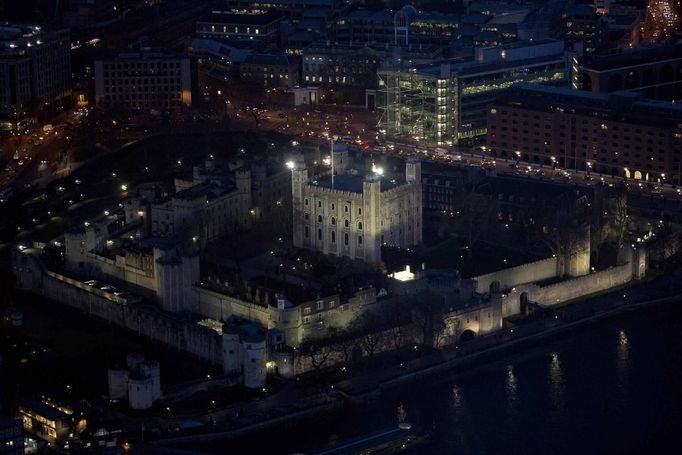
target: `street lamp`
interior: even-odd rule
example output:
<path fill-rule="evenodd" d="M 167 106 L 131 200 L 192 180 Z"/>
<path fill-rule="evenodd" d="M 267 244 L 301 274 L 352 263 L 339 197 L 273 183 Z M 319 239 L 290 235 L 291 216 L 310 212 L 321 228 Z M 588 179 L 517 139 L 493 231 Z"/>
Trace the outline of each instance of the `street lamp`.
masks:
<path fill-rule="evenodd" d="M 592 164 L 589 160 L 587 163 L 586 161 L 587 169 L 587 175 L 590 175 L 590 172 L 592 169 L 593 162 Z"/>
<path fill-rule="evenodd" d="M 295 163 L 292 161 L 287 161 L 286 163 L 286 167 L 291 170 L 293 170 L 295 166 Z"/>

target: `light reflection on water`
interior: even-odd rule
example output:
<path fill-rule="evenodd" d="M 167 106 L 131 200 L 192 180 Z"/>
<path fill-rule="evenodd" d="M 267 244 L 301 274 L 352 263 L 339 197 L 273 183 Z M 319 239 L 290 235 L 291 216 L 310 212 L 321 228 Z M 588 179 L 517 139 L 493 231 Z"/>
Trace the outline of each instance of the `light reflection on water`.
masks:
<path fill-rule="evenodd" d="M 561 362 L 559 358 L 559 354 L 555 352 L 551 356 L 551 360 L 549 368 L 550 394 L 553 414 L 557 414 L 562 412 L 564 407 L 564 392 L 565 390 L 564 375 Z"/>
<path fill-rule="evenodd" d="M 617 387 L 618 394 L 621 396 L 621 399 L 625 399 L 630 392 L 630 377 L 631 373 L 630 360 L 630 346 L 626 331 L 622 330 L 618 334 L 618 341 L 616 349 L 616 365 Z"/>
<path fill-rule="evenodd" d="M 515 417 L 518 411 L 518 407 L 517 384 L 518 380 L 514 372 L 513 365 L 508 365 L 505 380 L 505 385 L 507 408 L 508 417 L 512 419 Z"/>
<path fill-rule="evenodd" d="M 382 428 L 394 422 L 397 403 L 404 401 L 409 420 L 416 426 L 432 433 L 432 445 L 415 452 L 421 454 L 493 454 L 658 453 L 651 444 L 682 446 L 682 345 L 679 334 L 682 330 L 682 305 L 663 312 L 643 313 L 589 329 L 505 359 L 505 363 L 470 370 L 465 367 L 458 376 L 440 378 L 440 384 L 414 383 L 389 392 L 370 407 L 348 412 L 330 431 L 328 425 L 315 430 L 303 429 L 294 437 L 287 431 L 285 439 L 298 442 L 277 453 L 313 452 L 334 437 L 336 441 L 354 437 Z M 247 448 L 262 440 L 249 439 Z M 316 433 L 318 441 L 309 440 Z M 300 441 L 310 441 L 303 447 Z"/>

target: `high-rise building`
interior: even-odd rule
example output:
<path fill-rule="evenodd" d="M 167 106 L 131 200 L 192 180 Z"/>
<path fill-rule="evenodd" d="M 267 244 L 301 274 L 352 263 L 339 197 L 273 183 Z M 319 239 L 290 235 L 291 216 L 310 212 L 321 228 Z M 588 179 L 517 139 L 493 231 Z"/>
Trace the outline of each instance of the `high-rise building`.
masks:
<path fill-rule="evenodd" d="M 213 11 L 197 22 L 196 31 L 197 35 L 206 38 L 234 39 L 239 41 L 264 42 L 271 44 L 276 44 L 279 39 L 280 24 L 284 17 L 284 13 L 274 10 L 270 10 L 261 14 L 237 14 L 226 12 Z"/>
<path fill-rule="evenodd" d="M 67 29 L 55 29 L 47 27 L 7 24 L 1 24 L 0 29 L 0 130 L 7 131 L 24 128 L 36 120 L 46 118 L 68 107 L 71 102 L 71 82 L 69 33 Z"/>
<path fill-rule="evenodd" d="M 309 176 L 306 166 L 300 162 L 292 171 L 293 241 L 295 246 L 337 256 L 344 256 L 376 264 L 381 262 L 381 245 L 408 248 L 422 242 L 422 215 L 421 164 L 415 160 L 408 160 L 404 178 L 384 178 L 379 171 L 365 176 L 350 172 L 347 168 L 347 150 L 333 153 L 334 167 L 333 173 L 317 176 Z"/>
<path fill-rule="evenodd" d="M 459 27 L 459 21 L 454 15 L 435 12 L 419 12 L 411 5 L 407 5 L 395 12 L 388 10 L 375 11 L 365 10 L 356 10 L 338 18 L 334 27 L 335 38 L 340 42 L 346 43 L 387 44 L 402 46 L 432 46 L 447 47 L 457 38 Z"/>
<path fill-rule="evenodd" d="M 598 14 L 596 9 L 590 5 L 583 4 L 569 7 L 563 16 L 565 29 L 564 39 L 569 47 L 575 50 L 579 47 L 583 49 L 585 54 L 590 54 L 601 49 L 608 42 L 608 27 L 602 16 Z"/>
<path fill-rule="evenodd" d="M 562 41 L 550 40 L 509 44 L 501 46 L 476 49 L 476 57 L 466 61 L 445 61 L 435 64 L 407 68 L 385 69 L 378 71 L 379 87 L 377 94 L 377 104 L 379 115 L 379 125 L 389 136 L 431 140 L 443 144 L 452 143 L 484 135 L 486 131 L 486 108 L 500 91 L 523 81 L 564 85 L 568 84 L 570 69 Z"/>
<path fill-rule="evenodd" d="M 95 85 L 96 105 L 101 106 L 120 107 L 133 110 L 172 110 L 191 106 L 193 93 L 196 85 L 196 67 L 190 57 L 186 56 L 143 51 L 139 52 L 122 53 L 111 57 L 96 59 L 95 64 Z"/>

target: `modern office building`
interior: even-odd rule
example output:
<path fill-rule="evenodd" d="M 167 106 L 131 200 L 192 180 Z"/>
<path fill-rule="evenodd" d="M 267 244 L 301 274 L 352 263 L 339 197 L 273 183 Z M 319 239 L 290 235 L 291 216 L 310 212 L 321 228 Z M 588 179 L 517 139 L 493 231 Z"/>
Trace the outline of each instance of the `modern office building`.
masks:
<path fill-rule="evenodd" d="M 602 50 L 608 41 L 608 26 L 602 15 L 598 14 L 594 6 L 584 4 L 569 7 L 563 15 L 564 25 L 564 38 L 567 46 L 576 50 L 576 46 L 580 46 L 587 55 Z"/>
<path fill-rule="evenodd" d="M 434 46 L 447 47 L 457 36 L 460 21 L 453 15 L 436 12 L 419 12 L 411 5 L 407 5 L 397 11 L 383 10 L 379 11 L 357 10 L 351 12 L 338 18 L 335 25 L 334 38 L 341 42 L 379 44 L 393 44 L 401 46 Z"/>
<path fill-rule="evenodd" d="M 422 231 L 421 163 L 408 159 L 404 178 L 385 178 L 378 172 L 364 176 L 347 169 L 347 150 L 333 153 L 334 173 L 318 176 L 309 176 L 307 167 L 301 162 L 292 172 L 292 196 L 294 232 L 293 241 L 295 246 L 337 256 L 344 256 L 376 264 L 381 261 L 381 246 L 386 245 L 401 248 L 406 248 L 422 243 Z"/>
<path fill-rule="evenodd" d="M 576 169 L 629 178 L 680 184 L 682 148 L 682 105 L 646 99 L 637 93 L 623 91 L 607 94 L 602 94 L 529 84 L 521 84 L 500 95 L 495 103 L 488 108 L 488 124 L 487 147 L 494 156 L 513 158 L 536 163 L 553 164 L 570 169 Z"/>
<path fill-rule="evenodd" d="M 95 60 L 95 94 L 97 106 L 116 107 L 133 110 L 173 110 L 191 106 L 193 93 L 196 85 L 196 69 L 193 61 L 187 56 L 166 54 L 158 52 L 144 51 L 124 53 Z"/>
<path fill-rule="evenodd" d="M 388 63 L 401 61 L 408 65 L 424 63 L 439 58 L 442 54 L 441 48 L 436 46 L 400 46 L 319 41 L 303 49 L 302 66 L 302 81 L 306 83 L 335 85 L 351 87 L 368 88 L 375 87 L 377 82 L 376 71 Z"/>
<path fill-rule="evenodd" d="M 666 100 L 679 99 L 682 95 L 682 44 L 674 43 L 652 45 L 644 45 L 623 49 L 615 53 L 604 55 L 596 55 L 586 59 L 581 64 L 581 86 L 583 90 L 602 93 L 624 90 L 637 90 L 651 98 Z"/>
<path fill-rule="evenodd" d="M 36 26 L 9 24 L 0 24 L 0 130 L 7 131 L 24 128 L 38 119 L 44 119 L 70 106 L 71 98 L 70 42 L 68 29 L 44 28 Z"/>
<path fill-rule="evenodd" d="M 241 79 L 247 82 L 266 87 L 276 86 L 283 87 L 292 87 L 298 85 L 300 63 L 297 57 L 278 52 L 254 52 L 247 56 L 244 61 L 240 64 L 239 71 Z"/>
<path fill-rule="evenodd" d="M 379 127 L 389 136 L 432 141 L 442 144 L 451 144 L 486 134 L 486 109 L 500 91 L 521 82 L 567 85 L 571 74 L 568 55 L 564 51 L 563 41 L 541 40 L 532 42 L 515 43 L 502 46 L 476 49 L 475 58 L 463 61 L 446 61 L 429 65 L 380 70 L 377 97 Z"/>
<path fill-rule="evenodd" d="M 305 11 L 314 8 L 324 10 L 331 12 L 336 11 L 342 6 L 341 0 L 244 0 L 226 0 L 226 8 L 232 12 L 256 14 L 274 10 L 280 11 L 294 19 L 300 19 Z"/>
<path fill-rule="evenodd" d="M 260 14 L 238 14 L 229 12 L 215 11 L 211 12 L 201 20 L 197 22 L 196 29 L 197 35 L 203 38 L 216 39 L 224 39 L 258 41 L 272 44 L 276 44 L 279 38 L 280 24 L 285 16 L 281 11 L 271 10 Z"/>

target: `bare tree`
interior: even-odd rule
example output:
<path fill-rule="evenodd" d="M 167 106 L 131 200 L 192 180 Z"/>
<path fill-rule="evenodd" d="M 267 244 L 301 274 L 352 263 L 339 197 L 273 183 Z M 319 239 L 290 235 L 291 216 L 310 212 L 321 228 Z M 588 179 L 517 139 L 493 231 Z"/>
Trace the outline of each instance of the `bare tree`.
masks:
<path fill-rule="evenodd" d="M 627 192 L 621 191 L 614 195 L 614 196 L 611 200 L 611 207 L 610 211 L 612 211 L 611 221 L 615 236 L 616 245 L 619 250 L 624 244 L 625 237 L 628 231 L 629 223 Z"/>
<path fill-rule="evenodd" d="M 551 209 L 545 211 L 545 216 L 539 219 L 537 236 L 559 260 L 566 261 L 580 248 L 584 241 L 584 226 L 588 223 L 591 211 L 589 202 L 584 196 L 576 198 L 569 193 L 565 193 L 552 200 Z"/>
<path fill-rule="evenodd" d="M 321 344 L 310 342 L 305 344 L 302 348 L 303 352 L 305 352 L 309 358 L 311 362 L 311 364 L 318 372 L 326 365 L 329 358 L 334 351 L 330 344 Z"/>
<path fill-rule="evenodd" d="M 454 231 L 460 233 L 466 242 L 468 255 L 472 257 L 475 244 L 487 232 L 494 221 L 498 206 L 492 196 L 492 189 L 484 174 L 478 172 L 468 171 L 463 173 L 454 190 L 456 212 L 442 214 L 439 230 L 440 235 L 446 231 Z"/>
<path fill-rule="evenodd" d="M 384 329 L 383 322 L 378 314 L 372 311 L 366 311 L 354 319 L 350 325 L 350 331 L 358 335 L 358 344 L 369 358 L 372 358 L 375 354 L 379 345 L 383 340 L 383 331 Z"/>
<path fill-rule="evenodd" d="M 331 344 L 334 350 L 342 355 L 345 363 L 350 363 L 353 359 L 353 352 L 357 346 L 357 341 L 352 334 L 347 330 L 331 326 L 328 330 Z"/>
<path fill-rule="evenodd" d="M 389 338 L 392 349 L 399 350 L 410 336 L 410 323 L 411 321 L 410 306 L 407 300 L 401 300 L 393 304 L 382 313 L 386 328 L 386 334 Z"/>
<path fill-rule="evenodd" d="M 445 328 L 444 316 L 446 312 L 444 298 L 439 295 L 427 290 L 415 296 L 411 301 L 412 319 L 413 323 L 421 336 L 423 345 L 431 347 L 437 347 L 442 340 L 442 334 Z"/>

